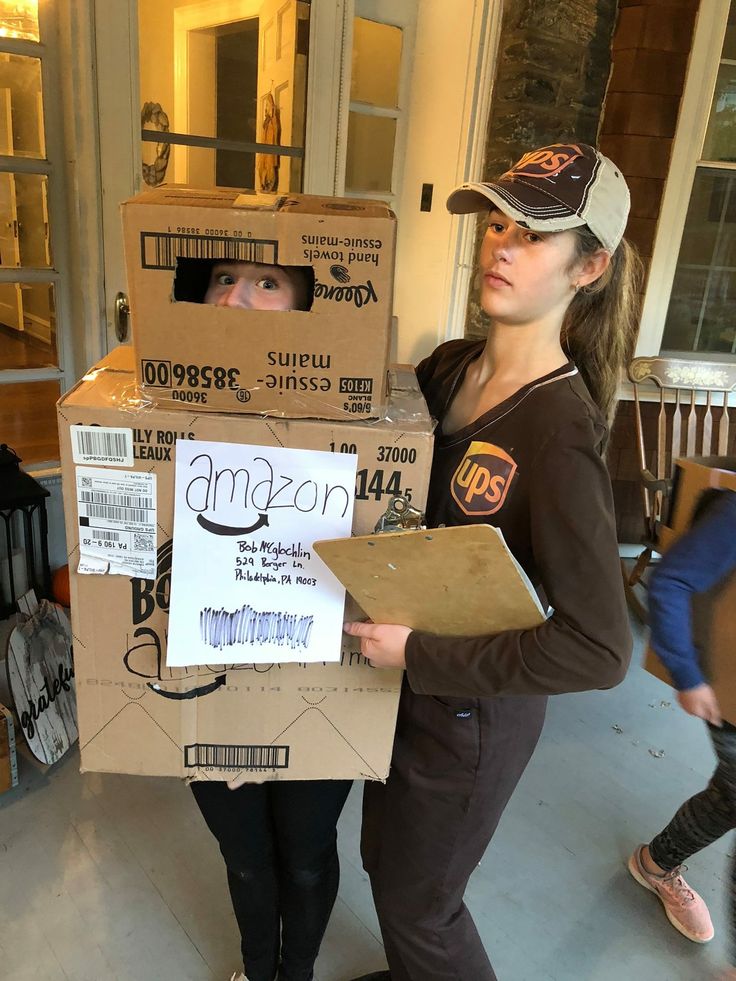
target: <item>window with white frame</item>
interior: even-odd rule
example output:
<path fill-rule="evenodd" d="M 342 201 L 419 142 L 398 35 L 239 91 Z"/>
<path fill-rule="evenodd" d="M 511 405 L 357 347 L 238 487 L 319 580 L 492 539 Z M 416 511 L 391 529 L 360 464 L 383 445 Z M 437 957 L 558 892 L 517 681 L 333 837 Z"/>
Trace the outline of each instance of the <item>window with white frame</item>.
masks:
<path fill-rule="evenodd" d="M 736 0 L 731 3 L 701 4 L 654 249 L 643 311 L 637 354 L 648 355 L 659 353 L 710 359 L 736 358 Z"/>

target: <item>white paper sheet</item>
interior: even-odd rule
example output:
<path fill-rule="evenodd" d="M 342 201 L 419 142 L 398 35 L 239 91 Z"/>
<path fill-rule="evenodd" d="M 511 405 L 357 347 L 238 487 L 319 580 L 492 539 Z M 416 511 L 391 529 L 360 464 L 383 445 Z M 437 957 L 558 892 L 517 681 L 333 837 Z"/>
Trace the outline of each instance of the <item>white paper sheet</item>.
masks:
<path fill-rule="evenodd" d="M 173 555 L 167 666 L 186 666 L 211 663 L 255 663 L 337 661 L 340 655 L 345 590 L 313 551 L 314 540 L 349 536 L 351 532 L 357 462 L 357 455 L 178 439 L 176 446 L 176 474 Z"/>
<path fill-rule="evenodd" d="M 80 556 L 77 571 L 82 574 L 116 574 L 154 580 L 156 573 L 156 521 L 157 511 L 155 474 L 77 466 L 76 471 L 77 502 L 79 521 L 79 544 Z"/>

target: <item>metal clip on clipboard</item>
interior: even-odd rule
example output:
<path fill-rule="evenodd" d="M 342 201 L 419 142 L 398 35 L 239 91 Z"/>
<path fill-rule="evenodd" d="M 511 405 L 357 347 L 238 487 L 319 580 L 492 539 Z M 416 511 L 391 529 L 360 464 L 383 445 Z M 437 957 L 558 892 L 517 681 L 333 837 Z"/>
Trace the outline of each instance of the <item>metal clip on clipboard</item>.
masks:
<path fill-rule="evenodd" d="M 381 516 L 374 529 L 374 534 L 390 533 L 409 530 L 426 530 L 425 517 L 423 512 L 410 504 L 409 500 L 403 495 L 396 495 L 390 499 L 385 513 Z"/>

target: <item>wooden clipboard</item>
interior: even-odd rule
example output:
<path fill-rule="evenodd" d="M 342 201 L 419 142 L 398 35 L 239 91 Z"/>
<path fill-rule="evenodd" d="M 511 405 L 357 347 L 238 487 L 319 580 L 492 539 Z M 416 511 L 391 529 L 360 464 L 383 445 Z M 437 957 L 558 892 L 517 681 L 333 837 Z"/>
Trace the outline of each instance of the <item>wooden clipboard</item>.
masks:
<path fill-rule="evenodd" d="M 530 629 L 544 622 L 545 615 L 531 584 L 509 550 L 500 531 L 488 525 L 480 524 L 416 531 L 406 531 L 315 542 L 313 548 L 367 615 L 376 623 L 398 623 L 440 635 L 479 636 L 511 629 Z"/>

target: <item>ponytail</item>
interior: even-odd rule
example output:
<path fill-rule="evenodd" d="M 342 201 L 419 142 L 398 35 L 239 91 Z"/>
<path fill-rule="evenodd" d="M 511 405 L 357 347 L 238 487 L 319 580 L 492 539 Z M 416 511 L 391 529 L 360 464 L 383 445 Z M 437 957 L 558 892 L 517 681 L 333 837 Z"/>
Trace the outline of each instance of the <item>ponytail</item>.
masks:
<path fill-rule="evenodd" d="M 605 272 L 593 283 L 580 289 L 573 298 L 567 310 L 561 332 L 561 343 L 577 366 L 593 400 L 611 428 L 617 407 L 617 391 L 623 368 L 632 357 L 638 325 L 640 306 L 639 294 L 643 277 L 643 266 L 636 249 L 624 239 L 616 249 Z M 574 266 L 603 247 L 587 227 L 575 228 L 577 247 Z"/>

